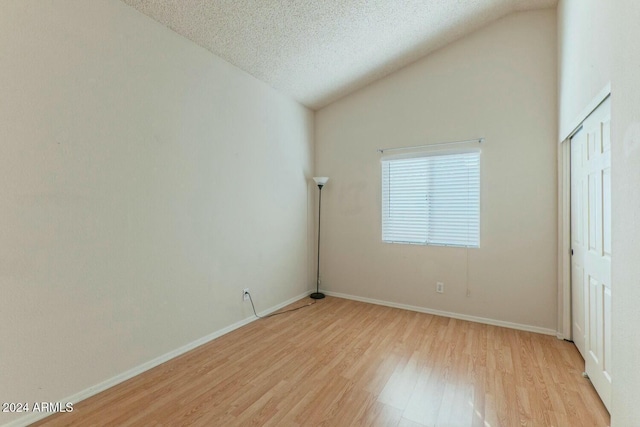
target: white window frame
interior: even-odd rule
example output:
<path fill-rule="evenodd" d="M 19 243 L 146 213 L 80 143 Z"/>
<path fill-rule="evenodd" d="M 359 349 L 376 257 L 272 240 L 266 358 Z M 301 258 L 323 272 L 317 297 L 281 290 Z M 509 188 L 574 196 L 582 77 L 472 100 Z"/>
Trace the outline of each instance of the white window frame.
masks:
<path fill-rule="evenodd" d="M 463 150 L 415 153 L 410 155 L 392 156 L 381 159 L 382 173 L 381 181 L 382 189 L 382 242 L 391 243 L 480 248 L 481 150 L 474 150 Z"/>

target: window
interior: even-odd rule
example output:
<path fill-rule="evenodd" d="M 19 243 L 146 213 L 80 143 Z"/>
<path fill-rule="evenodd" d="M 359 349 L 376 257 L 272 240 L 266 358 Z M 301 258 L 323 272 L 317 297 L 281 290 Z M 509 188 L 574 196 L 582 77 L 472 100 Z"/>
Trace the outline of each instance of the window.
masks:
<path fill-rule="evenodd" d="M 480 221 L 480 150 L 476 151 L 440 154 L 432 153 L 420 157 L 387 159 L 382 159 L 382 238 L 384 242 L 399 243 L 472 247 L 479 247 Z"/>

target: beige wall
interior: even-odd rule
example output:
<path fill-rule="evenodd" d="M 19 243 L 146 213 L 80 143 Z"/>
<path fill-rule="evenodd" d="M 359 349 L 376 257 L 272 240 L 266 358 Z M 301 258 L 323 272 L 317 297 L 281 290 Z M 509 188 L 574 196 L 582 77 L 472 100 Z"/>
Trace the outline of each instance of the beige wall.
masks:
<path fill-rule="evenodd" d="M 302 294 L 314 283 L 312 265 L 314 187 L 307 183 L 313 168 L 313 113 L 274 90 L 118 1 L 74 1 L 4 0 L 0 19 L 0 279 L 0 395 L 3 401 L 57 401 L 253 315 L 249 304 L 241 302 L 241 289 L 249 287 L 260 311 Z M 2 414 L 0 424 L 11 419 Z"/>
<path fill-rule="evenodd" d="M 362 90 L 348 96 L 316 113 L 316 172 L 331 177 L 323 192 L 322 288 L 333 292 L 514 323 L 556 331 L 556 134 L 556 11 L 550 9 L 511 15 Z M 380 158 L 376 148 L 408 146 L 480 136 L 487 138 L 482 150 L 481 248 L 469 250 L 468 270 L 470 297 L 466 296 L 466 249 L 389 244 L 381 243 Z M 436 281 L 445 282 L 445 294 L 435 294 Z"/>

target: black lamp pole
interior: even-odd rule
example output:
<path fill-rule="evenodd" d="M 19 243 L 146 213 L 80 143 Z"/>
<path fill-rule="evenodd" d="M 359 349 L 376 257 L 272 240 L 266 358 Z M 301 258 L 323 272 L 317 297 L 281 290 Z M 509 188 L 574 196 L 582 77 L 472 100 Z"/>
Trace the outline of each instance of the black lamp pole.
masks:
<path fill-rule="evenodd" d="M 320 268 L 320 240 L 321 218 L 321 205 L 322 189 L 328 178 L 323 177 L 321 178 L 314 178 L 318 186 L 319 190 L 319 202 L 318 225 L 318 235 L 317 242 L 318 240 L 317 257 L 317 282 L 316 291 L 309 296 L 313 299 L 321 299 L 325 297 L 325 295 L 319 291 L 320 279 L 319 266 Z"/>

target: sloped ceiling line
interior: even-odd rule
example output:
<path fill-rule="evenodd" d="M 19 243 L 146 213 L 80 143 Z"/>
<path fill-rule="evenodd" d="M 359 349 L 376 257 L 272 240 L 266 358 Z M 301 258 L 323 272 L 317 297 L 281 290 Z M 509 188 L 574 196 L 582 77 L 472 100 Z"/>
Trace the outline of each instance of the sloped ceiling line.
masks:
<path fill-rule="evenodd" d="M 427 55 L 435 50 L 511 12 L 556 7 L 556 0 L 289 0 L 121 0 L 134 8 L 312 109 L 319 109 L 338 99 Z"/>

